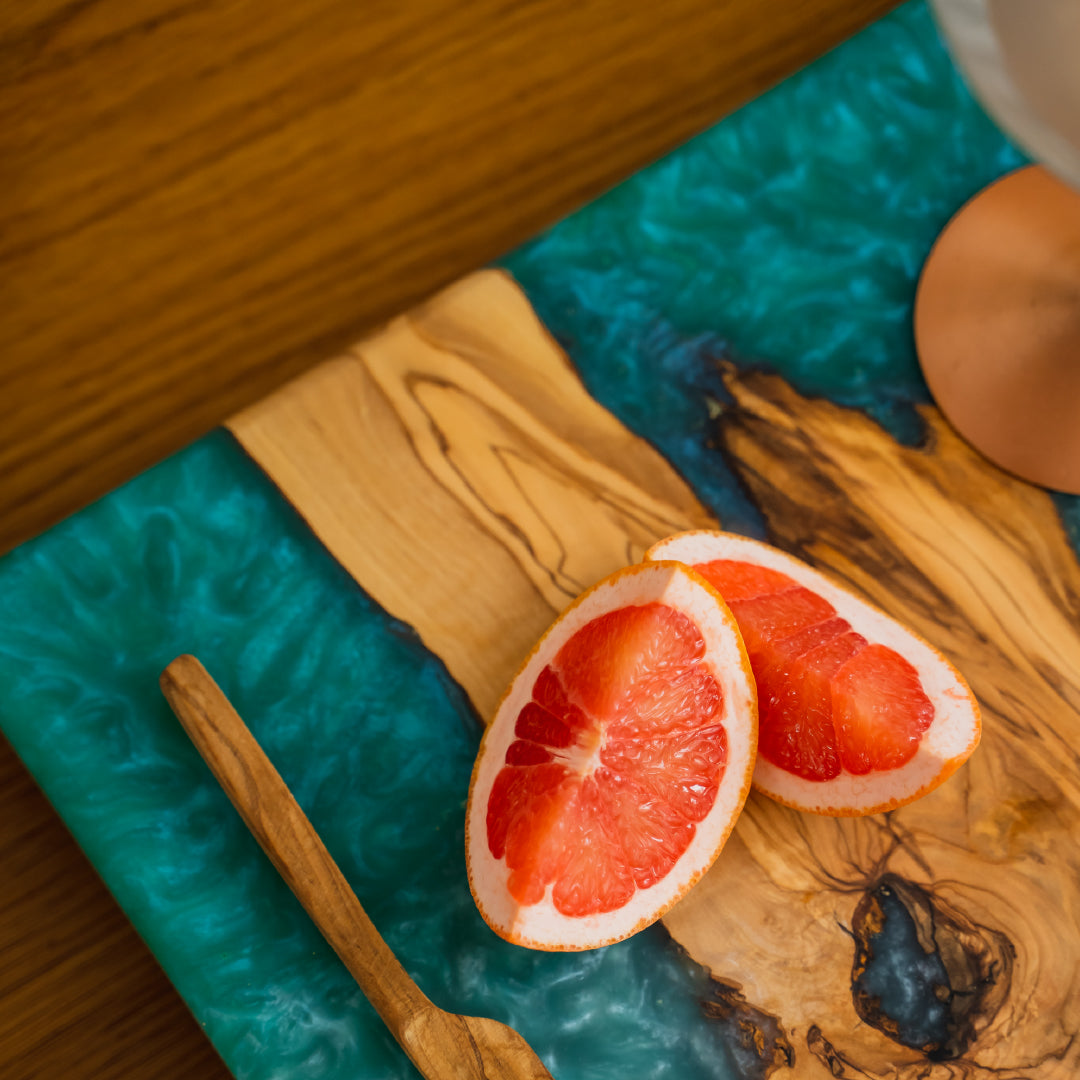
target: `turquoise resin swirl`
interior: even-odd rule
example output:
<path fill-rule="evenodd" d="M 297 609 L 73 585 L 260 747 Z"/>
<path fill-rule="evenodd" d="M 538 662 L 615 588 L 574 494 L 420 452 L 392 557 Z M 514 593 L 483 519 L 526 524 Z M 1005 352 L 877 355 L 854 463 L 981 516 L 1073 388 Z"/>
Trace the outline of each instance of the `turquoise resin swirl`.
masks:
<path fill-rule="evenodd" d="M 433 1000 L 456 1011 L 501 1018 L 527 1035 L 560 1080 L 606 1075 L 614 1053 L 651 1064 L 643 1075 L 675 1078 L 729 1075 L 725 1048 L 696 1012 L 704 977 L 666 945 L 662 931 L 587 955 L 543 954 L 506 944 L 485 927 L 469 894 L 463 859 L 463 811 L 480 727 L 463 694 L 409 628 L 385 616 L 324 551 L 298 516 L 227 435 L 219 432 L 167 461 L 3 561 L 0 680 L 4 729 L 234 1072 L 242 1078 L 360 1078 L 416 1075 L 259 849 L 171 715 L 156 685 L 160 669 L 181 651 L 202 657 L 283 776 L 403 965 Z"/>
<path fill-rule="evenodd" d="M 387 939 L 425 991 L 446 1008 L 501 1018 L 521 1030 L 560 1079 L 732 1077 L 737 1058 L 696 1005 L 706 980 L 654 931 L 596 953 L 558 957 L 505 945 L 483 926 L 468 894 L 462 859 L 463 808 L 479 728 L 460 691 L 412 634 L 363 596 L 229 437 L 218 432 L 0 561 L 0 723 L 235 1073 L 242 1078 L 378 1078 L 416 1075 L 261 854 L 171 717 L 157 690 L 157 672 L 179 651 L 201 655 L 282 771 Z M 723 349 L 774 365 L 802 389 L 866 408 L 904 438 L 917 433 L 909 403 L 926 397 L 910 348 L 910 303 L 918 266 L 941 225 L 968 195 L 1022 159 L 969 99 L 920 3 L 907 5 L 786 83 L 504 260 L 570 353 L 596 397 L 663 450 L 731 527 L 754 531 L 759 523 L 719 456 L 707 446 L 706 395 L 721 395 L 713 360 Z M 1061 502 L 1075 528 L 1076 500 Z"/>

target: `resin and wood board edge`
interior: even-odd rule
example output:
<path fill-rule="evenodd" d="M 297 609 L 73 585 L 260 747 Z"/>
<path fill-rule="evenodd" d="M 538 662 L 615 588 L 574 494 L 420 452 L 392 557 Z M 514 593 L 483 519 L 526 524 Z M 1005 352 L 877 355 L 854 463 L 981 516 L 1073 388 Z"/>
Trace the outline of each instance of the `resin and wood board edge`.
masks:
<path fill-rule="evenodd" d="M 777 1077 L 1060 1078 L 1080 1074 L 1080 987 L 1074 978 L 1080 947 L 1080 763 L 1072 737 L 1080 720 L 1080 569 L 1049 496 L 1004 474 L 973 453 L 930 408 L 922 410 L 927 436 L 919 448 L 903 447 L 861 413 L 802 397 L 775 376 L 729 368 L 724 373 L 731 400 L 718 409 L 716 435 L 780 545 L 825 569 L 927 638 L 963 671 L 984 708 L 984 743 L 961 772 L 929 798 L 887 815 L 849 821 L 800 815 L 754 795 L 715 868 L 664 920 L 675 938 L 714 975 L 713 1013 L 734 1011 L 768 1071 Z M 489 270 L 470 276 L 353 349 L 234 418 L 228 426 L 340 563 L 386 611 L 413 626 L 486 718 L 533 642 L 576 594 L 674 531 L 717 524 L 669 462 L 589 396 L 571 365 L 508 275 Z M 853 981 L 877 930 L 888 917 L 902 918 L 937 965 L 938 1035 L 916 1038 Z"/>

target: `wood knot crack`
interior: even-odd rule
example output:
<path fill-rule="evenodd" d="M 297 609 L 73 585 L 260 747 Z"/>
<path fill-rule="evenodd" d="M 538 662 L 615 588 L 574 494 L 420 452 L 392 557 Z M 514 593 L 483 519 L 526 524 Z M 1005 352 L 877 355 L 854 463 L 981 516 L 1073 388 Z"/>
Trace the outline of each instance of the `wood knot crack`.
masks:
<path fill-rule="evenodd" d="M 852 973 L 853 1003 L 861 1019 L 901 1044 L 923 1052 L 931 1062 L 960 1058 L 994 1017 L 1008 993 L 1015 951 L 1010 941 L 1002 933 L 975 923 L 928 888 L 887 873 L 864 894 L 856 909 L 852 927 L 856 945 Z"/>

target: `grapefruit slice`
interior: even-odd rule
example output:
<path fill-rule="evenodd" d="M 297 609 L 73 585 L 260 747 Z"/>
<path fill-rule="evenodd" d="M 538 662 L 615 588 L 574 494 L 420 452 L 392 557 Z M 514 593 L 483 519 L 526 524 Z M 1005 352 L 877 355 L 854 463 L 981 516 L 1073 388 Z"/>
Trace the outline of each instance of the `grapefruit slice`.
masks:
<path fill-rule="evenodd" d="M 797 809 L 838 816 L 857 816 L 893 809 L 924 795 L 947 779 L 972 753 L 982 733 L 978 704 L 962 677 L 940 653 L 909 630 L 804 563 L 768 545 L 726 532 L 694 531 L 671 536 L 647 551 L 646 560 L 676 560 L 693 567 L 716 587 L 733 611 L 745 642 L 758 687 L 760 736 L 753 786 L 778 801 Z"/>
<path fill-rule="evenodd" d="M 600 947 L 632 935 L 660 917 L 704 874 L 721 850 L 747 797 L 757 749 L 756 686 L 735 620 L 717 592 L 702 577 L 678 563 L 660 561 L 625 568 L 588 590 L 562 614 L 531 652 L 508 688 L 482 741 L 472 776 L 467 813 L 466 857 L 470 887 L 481 914 L 500 937 L 531 948 L 565 951 Z"/>

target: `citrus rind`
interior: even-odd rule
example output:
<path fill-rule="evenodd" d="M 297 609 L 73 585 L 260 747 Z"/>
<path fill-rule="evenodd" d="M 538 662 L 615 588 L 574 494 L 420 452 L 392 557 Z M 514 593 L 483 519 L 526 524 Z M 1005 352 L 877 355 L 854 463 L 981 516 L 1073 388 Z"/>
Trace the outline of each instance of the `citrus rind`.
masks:
<path fill-rule="evenodd" d="M 757 749 L 756 685 L 735 619 L 714 588 L 694 571 L 675 562 L 653 561 L 622 569 L 581 595 L 553 624 L 525 660 L 499 704 L 482 741 L 472 775 L 467 812 L 465 846 L 470 887 L 481 915 L 498 935 L 516 944 L 549 951 L 585 950 L 613 943 L 644 929 L 671 908 L 711 866 L 724 845 L 748 795 Z M 489 850 L 486 817 L 492 787 L 515 735 L 515 722 L 542 670 L 576 632 L 599 615 L 627 606 L 654 602 L 667 604 L 692 618 L 707 644 L 703 662 L 720 685 L 723 697 L 719 718 L 727 734 L 727 758 L 713 807 L 697 825 L 693 840 L 668 874 L 649 888 L 637 889 L 624 907 L 600 914 L 567 917 L 553 906 L 551 884 L 539 904 L 519 905 L 507 888 L 510 873 L 504 859 L 496 859 Z"/>
<path fill-rule="evenodd" d="M 646 560 L 675 560 L 690 566 L 720 559 L 739 560 L 777 570 L 826 599 L 851 626 L 869 640 L 893 649 L 913 665 L 934 708 L 934 718 L 911 761 L 898 768 L 858 775 L 843 772 L 832 780 L 816 781 L 796 776 L 759 756 L 753 779 L 753 787 L 777 801 L 799 810 L 834 816 L 860 816 L 895 809 L 927 794 L 955 772 L 973 752 L 982 734 L 979 705 L 960 673 L 939 651 L 907 628 L 806 563 L 767 544 L 735 534 L 700 529 L 675 535 L 656 544 L 644 555 Z"/>

